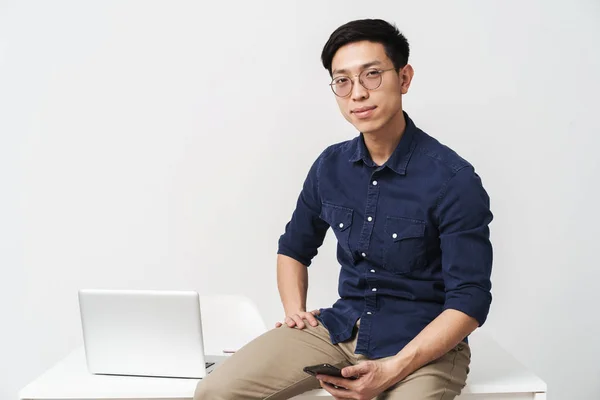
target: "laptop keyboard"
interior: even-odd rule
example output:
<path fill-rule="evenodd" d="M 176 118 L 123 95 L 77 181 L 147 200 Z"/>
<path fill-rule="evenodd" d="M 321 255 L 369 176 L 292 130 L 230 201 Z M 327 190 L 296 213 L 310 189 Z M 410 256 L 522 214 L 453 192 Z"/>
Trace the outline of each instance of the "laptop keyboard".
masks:
<path fill-rule="evenodd" d="M 206 362 L 205 364 L 205 368 L 208 368 L 214 365 L 216 363 L 212 362 Z"/>

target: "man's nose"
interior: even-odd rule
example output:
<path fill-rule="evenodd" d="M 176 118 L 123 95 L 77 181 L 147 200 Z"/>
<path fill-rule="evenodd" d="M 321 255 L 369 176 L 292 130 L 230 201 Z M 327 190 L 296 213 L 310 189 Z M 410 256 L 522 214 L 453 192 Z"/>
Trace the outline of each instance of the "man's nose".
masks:
<path fill-rule="evenodd" d="M 368 98 L 369 94 L 368 95 L 368 91 L 360 82 L 360 78 L 356 77 L 353 83 L 352 94 L 352 96 L 351 96 L 353 100 L 359 100 Z"/>

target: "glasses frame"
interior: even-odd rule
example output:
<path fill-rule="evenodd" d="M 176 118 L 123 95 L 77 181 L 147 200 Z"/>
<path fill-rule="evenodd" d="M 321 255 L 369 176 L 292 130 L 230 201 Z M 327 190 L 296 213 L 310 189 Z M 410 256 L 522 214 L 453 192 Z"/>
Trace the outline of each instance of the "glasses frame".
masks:
<path fill-rule="evenodd" d="M 367 90 L 369 91 L 378 89 L 381 85 L 383 81 L 383 77 L 380 75 L 380 81 L 378 85 L 374 88 L 367 88 L 364 83 L 360 77 L 364 72 L 369 71 L 376 71 L 380 74 L 382 74 L 387 71 L 396 70 L 394 66 L 393 68 L 383 69 L 369 68 L 364 70 L 357 74 L 350 76 L 345 75 L 341 75 L 332 79 L 332 81 L 329 85 L 331 89 L 335 95 L 342 98 L 347 97 L 353 92 L 355 82 L 354 78 L 358 78 L 359 83 Z M 334 80 L 341 78 L 341 77 L 345 77 L 349 79 L 351 83 L 350 91 L 346 95 L 342 96 L 336 93 Z"/>

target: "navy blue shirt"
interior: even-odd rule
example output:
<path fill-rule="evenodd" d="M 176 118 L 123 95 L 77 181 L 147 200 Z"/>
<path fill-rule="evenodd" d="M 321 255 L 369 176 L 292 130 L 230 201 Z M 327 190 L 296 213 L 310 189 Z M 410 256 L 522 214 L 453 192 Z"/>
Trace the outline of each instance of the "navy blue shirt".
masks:
<path fill-rule="evenodd" d="M 330 227 L 337 238 L 337 258 L 341 266 L 338 289 L 340 298 L 331 308 L 322 309 L 318 320 L 329 330 L 333 344 L 350 339 L 356 320 L 361 320 L 355 352 L 374 359 L 395 355 L 445 309 L 459 310 L 474 318 L 482 325 L 486 319 L 491 302 L 491 288 L 492 246 L 489 239 L 489 224 L 493 218 L 489 205 L 489 198 L 474 167 L 450 149 L 415 126 L 405 112 L 406 128 L 396 149 L 384 165 L 378 166 L 372 161 L 361 134 L 352 140 L 330 146 L 319 156 L 310 169 L 291 219 L 279 241 L 278 252 L 309 266 Z"/>

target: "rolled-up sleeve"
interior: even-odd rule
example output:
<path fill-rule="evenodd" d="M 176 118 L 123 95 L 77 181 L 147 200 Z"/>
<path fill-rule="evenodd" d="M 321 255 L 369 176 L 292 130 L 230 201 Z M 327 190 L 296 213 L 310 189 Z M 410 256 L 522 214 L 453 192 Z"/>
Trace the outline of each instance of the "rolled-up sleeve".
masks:
<path fill-rule="evenodd" d="M 442 265 L 446 294 L 444 309 L 453 309 L 458 310 L 476 319 L 481 327 L 484 323 L 488 314 L 492 300 L 491 289 L 491 276 L 493 251 L 490 239 L 489 225 L 493 218 L 490 208 L 489 196 L 483 187 L 480 177 L 476 173 L 471 165 L 459 170 L 447 181 L 442 190 L 436 213 L 439 225 Z"/>
<path fill-rule="evenodd" d="M 282 254 L 293 258 L 308 267 L 311 263 L 313 258 L 317 255 L 318 249 L 323 243 L 329 225 L 319 217 L 321 212 L 321 202 L 319 194 L 319 176 L 322 163 L 326 153 L 324 151 L 313 164 L 305 180 L 294 211 L 290 220 L 285 227 L 285 231 L 281 236 L 278 243 L 278 254 Z"/>

